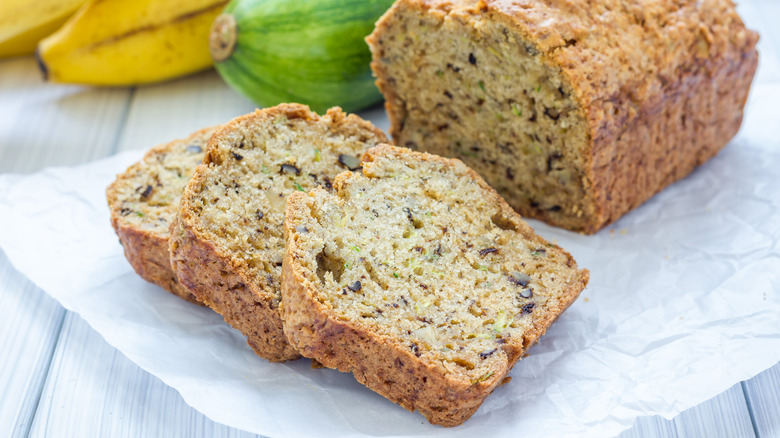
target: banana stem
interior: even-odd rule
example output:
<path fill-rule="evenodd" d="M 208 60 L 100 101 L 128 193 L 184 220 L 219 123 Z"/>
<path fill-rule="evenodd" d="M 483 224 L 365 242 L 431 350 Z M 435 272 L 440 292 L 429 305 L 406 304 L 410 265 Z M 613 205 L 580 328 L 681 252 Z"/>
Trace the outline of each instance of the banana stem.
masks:
<path fill-rule="evenodd" d="M 36 48 L 34 53 L 37 64 L 42 74 L 44 82 L 49 80 L 49 70 L 40 53 L 40 48 Z"/>

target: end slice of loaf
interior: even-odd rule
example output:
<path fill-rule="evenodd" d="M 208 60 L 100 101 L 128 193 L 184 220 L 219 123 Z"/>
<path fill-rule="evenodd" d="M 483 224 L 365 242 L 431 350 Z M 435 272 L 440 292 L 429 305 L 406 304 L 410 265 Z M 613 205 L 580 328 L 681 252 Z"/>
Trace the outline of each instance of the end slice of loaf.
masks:
<path fill-rule="evenodd" d="M 286 198 L 292 192 L 309 190 L 320 185 L 330 188 L 337 173 L 360 168 L 360 158 L 366 149 L 386 140 L 385 135 L 370 123 L 334 107 L 321 117 L 302 105 L 283 104 L 234 119 L 212 135 L 202 166 L 197 169 L 182 198 L 180 212 L 172 228 L 171 259 L 180 280 L 201 300 L 224 317 L 227 322 L 247 336 L 248 343 L 258 355 L 272 361 L 280 361 L 298 358 L 299 354 L 285 339 L 278 310 L 280 299 L 280 274 L 284 249 L 283 224 Z"/>
<path fill-rule="evenodd" d="M 118 236 L 130 264 L 141 277 L 188 301 L 202 305 L 189 290 L 178 282 L 177 277 L 171 266 L 169 252 L 169 228 L 176 214 L 184 188 L 204 155 L 205 147 L 215 128 L 208 128 L 195 132 L 186 138 L 157 146 L 149 150 L 141 160 L 131 166 L 107 188 L 106 194 L 111 216 L 111 223 Z"/>
<path fill-rule="evenodd" d="M 519 358 L 575 299 L 590 278 L 564 250 L 536 235 L 512 208 L 474 172 L 458 160 L 382 145 L 363 155 L 363 172 L 338 176 L 333 195 L 319 188 L 309 194 L 293 193 L 288 200 L 285 227 L 287 246 L 282 275 L 282 309 L 285 332 L 299 352 L 331 368 L 353 373 L 358 381 L 407 409 L 420 411 L 431 423 L 454 427 L 469 418 L 507 375 Z"/>

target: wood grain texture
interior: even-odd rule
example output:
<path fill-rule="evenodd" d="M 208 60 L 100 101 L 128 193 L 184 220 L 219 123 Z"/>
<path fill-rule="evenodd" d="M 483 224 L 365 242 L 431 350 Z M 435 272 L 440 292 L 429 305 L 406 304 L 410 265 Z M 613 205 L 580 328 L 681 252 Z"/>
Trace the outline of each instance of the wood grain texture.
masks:
<path fill-rule="evenodd" d="M 161 84 L 149 85 L 136 89 L 129 107 L 127 120 L 121 131 L 118 141 L 117 151 L 136 149 L 147 149 L 155 145 L 168 142 L 174 139 L 185 137 L 191 133 L 208 126 L 223 124 L 235 117 L 253 111 L 256 107 L 250 101 L 229 88 L 212 69 L 201 73 Z"/>
<path fill-rule="evenodd" d="M 49 86 L 42 81 L 33 57 L 0 60 L 0 172 L 30 173 L 45 167 L 81 163 L 108 155 L 112 150 L 117 129 L 121 125 L 130 93 L 129 89 L 86 89 L 82 87 Z M 14 269 L 3 253 L 0 260 L 0 351 L 11 360 L 0 361 L 0 387 L 3 400 L 0 412 L 0 431 L 11 430 L 14 435 L 25 436 L 31 423 L 59 334 L 65 312 L 61 306 Z M 13 232 L 5 227 L 0 223 L 3 232 Z"/>
<path fill-rule="evenodd" d="M 46 378 L 50 361 L 56 346 L 65 311 L 59 304 L 12 267 L 4 253 L 0 250 L 0 350 L 4 359 L 0 360 L 0 393 L 2 397 L 0 404 L 0 435 L 10 431 L 11 436 L 26 436 L 30 424 L 34 415 L 43 384 Z"/>
<path fill-rule="evenodd" d="M 780 363 L 742 384 L 744 390 L 746 395 L 748 404 L 758 437 L 763 438 L 780 437 Z"/>
<path fill-rule="evenodd" d="M 93 88 L 47 84 L 43 82 L 31 56 L 0 61 L 0 144 L 0 172 L 28 173 L 50 166 L 74 165 L 109 155 L 115 148 L 117 129 L 124 121 L 132 89 L 122 88 Z"/>
<path fill-rule="evenodd" d="M 658 437 L 687 437 L 691 438 L 700 437 L 755 437 L 741 384 L 737 384 L 710 400 L 687 410 L 671 420 L 666 420 L 659 416 L 638 418 L 632 429 L 628 430 L 621 434 L 619 438 Z"/>
<path fill-rule="evenodd" d="M 710 400 L 685 411 L 673 420 L 678 437 L 751 437 L 755 436 L 741 385 L 738 384 Z"/>
<path fill-rule="evenodd" d="M 190 437 L 226 437 L 246 438 L 258 436 L 215 423 L 187 405 L 178 393 L 155 377 L 142 370 L 109 345 L 75 313 L 68 312 L 63 325 L 61 339 L 57 346 L 38 409 L 30 430 L 30 436 L 149 437 L 185 436 Z"/>

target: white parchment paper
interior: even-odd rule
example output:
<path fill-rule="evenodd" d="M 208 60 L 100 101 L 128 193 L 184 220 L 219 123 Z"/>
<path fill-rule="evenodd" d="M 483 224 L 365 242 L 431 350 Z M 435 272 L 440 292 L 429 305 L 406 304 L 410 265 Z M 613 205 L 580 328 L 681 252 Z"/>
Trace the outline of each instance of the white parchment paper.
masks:
<path fill-rule="evenodd" d="M 511 373 L 512 381 L 496 390 L 470 420 L 453 430 L 431 426 L 418 413 L 409 413 L 356 383 L 352 376 L 327 369 L 311 369 L 308 359 L 274 365 L 254 356 L 241 335 L 225 324 L 218 314 L 183 301 L 140 279 L 130 268 L 110 224 L 103 191 L 116 175 L 143 155 L 139 150 L 78 167 L 47 169 L 33 175 L 0 175 L 0 246 L 14 266 L 64 306 L 77 313 L 127 357 L 180 392 L 188 403 L 219 423 L 270 436 L 474 436 L 581 437 L 614 435 L 631 426 L 637 416 L 659 414 L 669 418 L 780 362 L 780 127 L 776 103 L 780 101 L 776 58 L 769 57 L 772 66 L 754 86 L 742 131 L 716 158 L 595 236 L 582 236 L 531 221 L 539 233 L 570 251 L 581 266 L 591 270 L 590 286 Z"/>

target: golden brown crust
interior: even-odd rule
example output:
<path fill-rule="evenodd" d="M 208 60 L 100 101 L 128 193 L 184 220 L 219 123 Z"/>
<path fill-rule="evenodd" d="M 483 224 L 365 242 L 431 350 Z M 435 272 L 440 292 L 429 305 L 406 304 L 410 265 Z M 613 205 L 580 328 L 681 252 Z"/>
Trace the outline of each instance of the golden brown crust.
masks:
<path fill-rule="evenodd" d="M 738 133 L 743 117 L 743 109 L 757 65 L 757 51 L 744 53 L 744 58 L 730 69 L 723 69 L 703 75 L 685 74 L 675 87 L 667 88 L 663 98 L 643 108 L 639 115 L 621 129 L 616 126 L 609 131 L 603 130 L 592 144 L 592 164 L 590 177 L 599 213 L 581 228 L 584 233 L 593 233 L 618 219 L 627 212 L 639 206 L 668 185 L 685 177 L 697 167 L 716 155 Z"/>
<path fill-rule="evenodd" d="M 571 89 L 588 128 L 589 146 L 582 154 L 586 163 L 583 184 L 592 213 L 570 220 L 558 218 L 548 212 L 508 199 L 525 216 L 538 218 L 563 227 L 592 234 L 639 205 L 666 186 L 682 177 L 722 149 L 736 133 L 741 122 L 743 109 L 757 64 L 757 34 L 746 29 L 730 0 L 717 0 L 680 2 L 672 0 L 628 1 L 609 0 L 595 3 L 586 1 L 544 2 L 525 0 L 400 0 L 378 21 L 375 32 L 367 38 L 375 57 L 372 63 L 380 89 L 386 97 L 386 106 L 391 124 L 390 133 L 399 144 L 404 144 L 407 134 L 403 129 L 406 112 L 403 100 L 377 55 L 380 40 L 395 24 L 404 9 L 442 22 L 445 18 L 473 24 L 478 39 L 477 18 L 502 23 L 515 34 L 506 37 L 527 44 L 542 62 L 558 73 Z"/>
<path fill-rule="evenodd" d="M 125 202 L 134 200 L 127 199 L 127 188 L 140 174 L 149 172 L 151 164 L 164 155 L 177 153 L 177 149 L 193 144 L 206 144 L 215 128 L 205 128 L 194 133 L 183 139 L 156 146 L 150 149 L 139 162 L 133 164 L 105 189 L 111 215 L 111 223 L 123 247 L 126 258 L 137 274 L 149 282 L 159 285 L 169 292 L 192 303 L 203 305 L 188 289 L 179 283 L 170 262 L 168 247 L 169 235 L 167 225 L 163 228 L 144 226 L 149 224 L 130 221 L 123 212 Z M 158 217 L 148 219 L 148 221 L 159 219 L 172 221 L 178 206 L 178 200 L 174 205 L 156 208 Z"/>
<path fill-rule="evenodd" d="M 235 262 L 230 255 L 224 254 L 217 248 L 198 236 L 197 231 L 184 225 L 190 218 L 191 210 L 184 206 L 182 210 L 170 228 L 174 233 L 170 240 L 171 262 L 175 268 L 179 281 L 183 284 L 208 306 L 224 317 L 226 322 L 247 336 L 247 342 L 258 355 L 270 361 L 284 361 L 299 358 L 300 354 L 288 343 L 284 334 L 275 301 L 268 291 L 258 287 L 256 282 L 247 281 L 246 268 Z"/>
<path fill-rule="evenodd" d="M 178 282 L 176 275 L 171 266 L 168 250 L 169 243 L 167 238 L 130 226 L 128 226 L 112 217 L 112 224 L 123 247 L 125 256 L 137 274 L 149 282 L 156 284 L 173 294 L 185 300 L 199 305 L 203 305 L 188 289 Z"/>
<path fill-rule="evenodd" d="M 322 286 L 310 279 L 316 278 L 305 265 L 307 247 L 296 227 L 296 222 L 312 214 L 308 197 L 324 195 L 324 191 L 316 190 L 309 195 L 294 193 L 288 199 L 285 226 L 287 248 L 282 270 L 282 311 L 285 331 L 291 343 L 297 347 L 303 356 L 314 358 L 325 366 L 353 373 L 358 381 L 410 411 L 419 410 L 431 423 L 446 426 L 457 426 L 470 417 L 493 390 L 503 382 L 507 374 L 524 353 L 546 330 L 549 326 L 576 298 L 588 282 L 588 270 L 580 270 L 559 296 L 558 306 L 550 308 L 548 312 L 533 314 L 532 328 L 519 337 L 514 337 L 502 344 L 497 355 L 505 359 L 493 363 L 486 378 L 474 380 L 463 374 L 454 373 L 444 367 L 440 358 L 431 352 L 416 354 L 409 349 L 408 339 L 399 339 L 376 332 L 358 321 L 344 318 L 334 309 L 332 304 L 318 300 Z M 363 159 L 365 176 L 372 175 L 375 157 L 399 157 L 413 153 L 419 161 L 437 161 L 474 179 L 491 203 L 496 204 L 504 220 L 516 225 L 517 230 L 534 245 L 540 246 L 548 244 L 533 232 L 497 193 L 474 172 L 458 161 L 386 145 L 380 145 L 368 151 Z M 339 195 L 352 179 L 361 179 L 360 174 L 340 174 L 334 185 Z M 576 269 L 576 264 L 569 254 L 561 250 L 568 266 Z"/>

